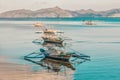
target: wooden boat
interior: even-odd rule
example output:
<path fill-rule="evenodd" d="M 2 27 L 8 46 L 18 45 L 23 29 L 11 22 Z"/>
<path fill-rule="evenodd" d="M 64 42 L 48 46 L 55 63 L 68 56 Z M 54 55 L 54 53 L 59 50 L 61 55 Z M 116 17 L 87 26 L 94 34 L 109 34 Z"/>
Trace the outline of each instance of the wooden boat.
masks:
<path fill-rule="evenodd" d="M 44 42 L 55 43 L 60 43 L 60 44 L 64 41 L 63 37 L 59 36 L 62 35 L 60 34 L 64 32 L 60 32 L 54 29 L 49 27 L 49 28 L 46 26 L 42 24 L 38 23 L 37 24 L 36 22 L 35 27 L 40 27 L 42 30 L 42 37 L 40 38 L 42 38 Z M 37 33 L 39 33 L 38 31 Z M 41 32 L 40 31 L 40 33 L 41 33 Z"/>
<path fill-rule="evenodd" d="M 65 40 L 63 38 L 59 36 L 56 30 L 49 30 L 47 29 L 43 31 L 43 33 L 42 40 L 43 38 L 44 42 L 55 43 L 61 43 Z"/>
<path fill-rule="evenodd" d="M 85 60 L 90 60 L 90 56 L 89 56 L 82 54 L 79 53 L 74 51 L 75 52 L 67 52 L 63 50 L 56 50 L 55 48 L 51 48 L 51 46 L 48 50 L 40 49 L 40 53 L 41 52 L 45 55 L 45 59 L 46 58 L 57 60 L 69 62 L 69 61 L 71 57 L 76 58 L 82 59 Z M 78 53 L 78 54 L 77 55 L 77 53 Z"/>
<path fill-rule="evenodd" d="M 47 49 L 41 48 L 40 51 L 42 53 L 46 56 L 44 57 L 47 58 L 56 60 L 67 61 L 68 62 L 70 57 L 73 55 L 69 54 L 66 54 L 66 51 L 62 45 L 60 46 L 59 44 L 58 47 L 55 43 L 54 45 L 56 46 L 52 46 L 48 44 L 50 43 L 45 43 L 44 47 L 45 45 Z"/>

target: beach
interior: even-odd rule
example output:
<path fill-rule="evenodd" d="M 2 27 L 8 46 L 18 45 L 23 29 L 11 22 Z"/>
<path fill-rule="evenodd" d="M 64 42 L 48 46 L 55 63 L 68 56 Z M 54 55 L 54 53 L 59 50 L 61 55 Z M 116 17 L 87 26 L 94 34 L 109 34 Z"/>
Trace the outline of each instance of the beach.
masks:
<path fill-rule="evenodd" d="M 0 80 L 64 80 L 69 79 L 70 80 L 73 78 L 69 76 L 70 77 L 67 77 L 62 74 L 58 74 L 54 72 L 42 71 L 32 71 L 30 66 L 28 65 L 23 65 L 11 63 L 5 62 L 3 57 L 0 57 Z"/>

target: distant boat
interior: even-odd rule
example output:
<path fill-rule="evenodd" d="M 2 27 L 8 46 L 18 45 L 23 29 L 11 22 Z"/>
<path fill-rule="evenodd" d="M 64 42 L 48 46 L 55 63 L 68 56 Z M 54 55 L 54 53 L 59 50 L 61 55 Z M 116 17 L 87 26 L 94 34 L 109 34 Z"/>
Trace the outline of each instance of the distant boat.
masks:
<path fill-rule="evenodd" d="M 42 27 L 43 25 L 44 24 L 38 22 L 33 25 L 36 27 Z"/>
<path fill-rule="evenodd" d="M 87 21 L 83 20 L 83 23 L 86 25 L 95 25 L 95 23 L 91 20 Z"/>
<path fill-rule="evenodd" d="M 87 22 L 86 21 L 86 25 L 94 25 L 93 21 L 91 20 Z"/>

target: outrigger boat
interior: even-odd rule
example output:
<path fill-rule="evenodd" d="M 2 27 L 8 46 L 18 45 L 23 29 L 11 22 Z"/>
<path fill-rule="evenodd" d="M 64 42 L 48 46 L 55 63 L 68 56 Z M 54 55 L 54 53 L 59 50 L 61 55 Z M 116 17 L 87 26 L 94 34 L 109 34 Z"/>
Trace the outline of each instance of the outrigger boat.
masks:
<path fill-rule="evenodd" d="M 42 33 L 42 37 L 40 38 L 42 38 L 44 42 L 55 43 L 57 43 L 62 44 L 62 43 L 64 40 L 62 36 L 61 37 L 61 33 L 62 33 L 64 32 L 60 32 L 56 30 L 55 31 L 52 27 L 50 28 L 49 26 L 49 28 L 46 26 L 40 23 L 36 23 L 35 26 L 36 27 L 40 27 L 42 30 L 42 32 L 35 32 L 38 33 Z"/>
<path fill-rule="evenodd" d="M 46 50 L 42 48 L 41 47 L 40 52 L 44 54 L 45 56 L 45 58 L 54 59 L 56 60 L 67 61 L 67 63 L 72 55 L 71 54 L 67 54 L 65 50 L 63 45 L 58 45 L 54 43 L 54 46 L 53 43 L 43 43 L 43 46 L 48 48 L 46 49 L 48 50 Z"/>
<path fill-rule="evenodd" d="M 83 60 L 83 61 L 90 61 L 90 56 L 84 55 L 84 54 L 77 54 L 77 52 L 75 53 L 74 52 L 66 52 L 66 53 L 63 53 L 61 52 L 61 54 L 58 54 L 58 52 L 60 52 L 60 51 L 57 52 L 57 51 L 51 49 L 51 53 L 50 50 L 44 50 L 44 49 L 40 49 L 40 52 L 33 52 L 34 53 L 28 54 L 27 56 L 24 57 L 24 59 L 28 60 L 27 59 L 33 59 L 36 58 L 37 59 L 37 58 L 41 58 L 41 59 L 52 59 L 52 60 L 56 60 L 56 61 L 71 62 L 71 61 L 75 61 L 76 59 Z M 56 53 L 55 52 L 56 52 Z M 72 59 L 72 60 L 71 60 Z"/>
<path fill-rule="evenodd" d="M 71 60 L 71 61 L 75 61 L 77 59 L 84 60 L 82 61 L 90 60 L 90 56 L 85 55 L 78 52 L 69 48 L 69 49 L 68 51 L 66 47 L 68 47 L 67 43 L 63 43 L 64 39 L 64 38 L 58 35 L 60 33 L 60 34 L 64 32 L 60 32 L 59 32 L 55 30 L 52 28 L 46 28 L 46 26 L 44 26 L 44 25 L 40 23 L 36 23 L 35 26 L 36 27 L 40 27 L 42 30 L 42 32 L 36 32 L 38 33 L 42 33 L 42 37 L 41 37 L 43 40 L 43 44 L 41 41 L 40 43 L 38 39 L 37 42 L 38 43 L 43 47 L 41 48 L 40 48 L 38 52 L 34 52 L 29 54 L 25 56 L 24 55 L 24 59 L 32 62 L 37 64 L 41 64 L 37 61 L 32 60 L 35 59 L 39 59 L 39 60 L 43 59 L 41 60 L 49 59 L 58 61 L 62 61 L 66 63 L 66 62 L 70 62 L 71 57 L 72 58 L 75 58 Z M 35 40 L 34 44 L 36 42 Z"/>
<path fill-rule="evenodd" d="M 47 48 L 47 50 L 42 48 L 40 49 L 40 53 L 44 54 L 46 59 L 47 58 L 58 60 L 67 61 L 68 62 L 71 57 L 72 57 L 85 58 L 85 56 L 83 57 L 83 54 L 82 57 L 80 56 L 82 55 L 79 55 L 75 54 L 75 51 L 71 52 L 67 52 L 65 48 L 67 46 L 63 44 L 62 44 L 64 40 L 62 36 L 61 38 L 58 34 L 59 33 L 64 33 L 62 32 L 57 32 L 59 31 L 52 29 L 54 28 L 50 28 L 40 23 L 36 23 L 35 26 L 36 27 L 40 27 L 42 30 L 42 37 L 40 38 L 42 38 L 44 42 L 40 45 L 43 45 L 41 46 Z"/>
<path fill-rule="evenodd" d="M 47 47 L 47 50 L 46 50 L 42 48 L 40 49 L 40 53 L 41 53 L 45 55 L 45 59 L 46 58 L 62 61 L 69 62 L 71 57 L 76 58 L 82 59 L 85 60 L 90 60 L 90 56 L 85 55 L 80 53 L 76 51 L 71 49 L 69 50 L 66 49 L 64 45 L 54 45 L 50 46 L 50 42 L 49 44 L 46 43 L 42 46 Z"/>

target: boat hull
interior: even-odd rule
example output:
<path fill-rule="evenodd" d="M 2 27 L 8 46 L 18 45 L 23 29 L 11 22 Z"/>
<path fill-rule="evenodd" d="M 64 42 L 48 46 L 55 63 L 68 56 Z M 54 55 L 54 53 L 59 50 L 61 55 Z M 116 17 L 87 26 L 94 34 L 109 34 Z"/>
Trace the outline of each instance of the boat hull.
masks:
<path fill-rule="evenodd" d="M 50 55 L 52 56 L 46 55 L 45 58 L 47 58 L 57 60 L 69 62 L 69 58 L 71 57 L 60 57 L 54 56 Z"/>

